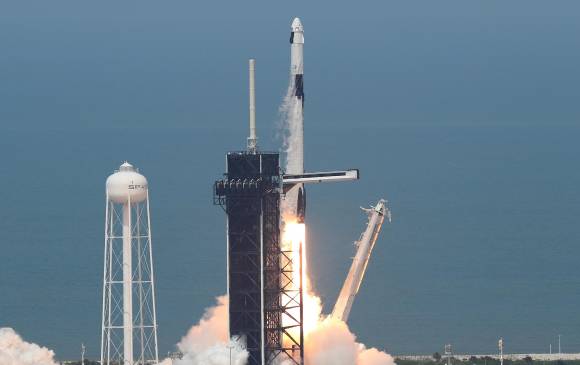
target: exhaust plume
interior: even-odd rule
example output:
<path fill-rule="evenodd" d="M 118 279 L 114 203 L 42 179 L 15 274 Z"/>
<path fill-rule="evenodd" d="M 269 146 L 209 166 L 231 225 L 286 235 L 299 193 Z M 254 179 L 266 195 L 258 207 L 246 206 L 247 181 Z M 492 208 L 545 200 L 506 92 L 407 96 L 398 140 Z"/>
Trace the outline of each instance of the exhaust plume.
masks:
<path fill-rule="evenodd" d="M 304 320 L 303 325 L 305 337 L 305 365 L 394 365 L 393 357 L 374 348 L 368 349 L 362 344 L 356 342 L 356 337 L 349 329 L 346 323 L 337 318 L 330 316 L 326 317 L 322 315 L 322 303 L 320 298 L 312 289 L 308 275 L 306 262 L 302 264 L 303 286 L 303 294 Z M 300 256 L 296 254 L 302 244 L 303 261 L 306 261 L 306 239 L 305 224 L 297 223 L 290 218 L 286 217 L 282 238 L 283 249 L 292 251 L 293 284 L 298 286 L 300 273 L 299 266 Z M 291 324 L 291 319 L 287 317 L 282 317 L 285 325 Z M 299 313 L 292 313 L 295 318 Z"/>
<path fill-rule="evenodd" d="M 54 352 L 45 347 L 42 347 L 36 344 L 24 341 L 12 328 L 4 327 L 6 328 L 0 328 L 0 364 L 5 365 L 58 365 L 54 359 Z"/>
<path fill-rule="evenodd" d="M 285 250 L 292 250 L 293 254 L 292 258 L 294 271 L 294 283 L 299 283 L 300 264 L 298 250 L 302 245 L 303 257 L 303 291 L 305 350 L 305 365 L 394 365 L 394 360 L 390 355 L 374 348 L 367 349 L 364 345 L 356 342 L 356 337 L 350 330 L 345 322 L 335 318 L 322 316 L 322 300 L 314 293 L 308 276 L 307 263 L 306 227 L 304 223 L 298 223 L 299 219 L 294 215 L 297 211 L 297 189 L 290 189 L 281 204 L 284 224 L 282 235 L 282 245 Z M 295 97 L 295 79 L 291 77 L 286 95 L 279 109 L 281 118 L 281 132 L 283 143 L 282 151 L 286 156 L 285 169 L 292 172 L 303 169 L 303 109 L 302 100 Z"/>
<path fill-rule="evenodd" d="M 283 143 L 282 150 L 287 155 L 302 155 L 303 145 L 303 138 L 302 125 L 303 121 L 302 112 L 302 107 L 301 102 L 294 97 L 294 81 L 291 79 L 285 96 L 279 110 L 281 118 L 282 135 Z M 303 169 L 303 162 L 299 159 L 290 159 L 286 158 L 286 170 L 296 170 Z"/>
<path fill-rule="evenodd" d="M 328 364 L 339 365 L 394 365 L 394 361 L 392 357 L 386 353 L 378 350 L 374 348 L 368 349 L 362 344 L 356 342 L 356 337 L 349 329 L 346 323 L 331 317 L 327 317 L 319 322 L 315 329 L 308 334 L 305 340 L 306 344 L 305 349 L 305 361 L 307 365 L 324 365 Z"/>
<path fill-rule="evenodd" d="M 242 341 L 228 340 L 228 301 L 227 296 L 221 296 L 216 299 L 217 303 L 214 307 L 207 308 L 202 318 L 197 325 L 193 326 L 177 345 L 178 349 L 182 352 L 183 357 L 173 361 L 173 365 L 230 365 L 230 358 L 232 365 L 245 365 L 248 357 L 248 352 L 244 350 Z M 171 361 L 165 360 L 160 364 L 165 365 L 171 365 Z"/>

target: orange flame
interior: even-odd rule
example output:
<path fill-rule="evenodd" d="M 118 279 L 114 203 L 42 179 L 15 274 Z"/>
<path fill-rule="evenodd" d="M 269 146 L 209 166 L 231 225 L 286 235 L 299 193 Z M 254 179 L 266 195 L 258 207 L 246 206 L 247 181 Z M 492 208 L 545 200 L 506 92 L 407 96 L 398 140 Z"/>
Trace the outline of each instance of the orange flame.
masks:
<path fill-rule="evenodd" d="M 292 275 L 293 289 L 298 290 L 300 283 L 300 249 L 302 249 L 303 306 L 304 314 L 303 322 L 304 334 L 306 335 L 316 328 L 320 319 L 322 307 L 320 298 L 312 292 L 309 278 L 307 272 L 306 228 L 304 223 L 299 223 L 294 219 L 287 219 L 284 228 L 282 236 L 282 250 L 291 251 L 292 267 Z M 283 318 L 283 324 L 287 325 L 292 320 L 289 318 Z M 299 309 L 294 313 L 289 313 L 293 316 L 299 316 Z"/>

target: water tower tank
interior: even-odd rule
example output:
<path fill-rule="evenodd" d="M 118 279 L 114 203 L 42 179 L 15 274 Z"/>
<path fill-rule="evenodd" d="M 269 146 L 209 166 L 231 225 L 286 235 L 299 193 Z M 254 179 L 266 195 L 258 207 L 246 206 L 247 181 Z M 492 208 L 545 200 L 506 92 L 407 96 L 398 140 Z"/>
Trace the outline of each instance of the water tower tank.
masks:
<path fill-rule="evenodd" d="M 101 365 L 142 365 L 159 363 L 157 335 L 151 232 L 150 226 L 148 184 L 147 179 L 131 164 L 124 162 L 116 172 L 108 177 L 106 181 L 105 249 L 104 258 L 102 328 L 101 345 Z"/>
<path fill-rule="evenodd" d="M 147 196 L 148 183 L 146 178 L 137 171 L 134 166 L 125 161 L 120 167 L 118 171 L 108 177 L 106 181 L 106 186 L 108 199 L 116 203 L 126 203 L 130 200 L 131 203 L 138 203 L 144 201 Z"/>

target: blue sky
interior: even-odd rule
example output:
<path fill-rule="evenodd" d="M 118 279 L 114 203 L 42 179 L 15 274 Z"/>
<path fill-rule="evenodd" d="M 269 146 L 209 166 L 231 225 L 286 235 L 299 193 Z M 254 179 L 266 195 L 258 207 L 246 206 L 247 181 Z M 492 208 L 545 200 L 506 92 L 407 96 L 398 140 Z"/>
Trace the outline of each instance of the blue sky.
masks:
<path fill-rule="evenodd" d="M 271 123 L 277 118 L 277 107 L 286 83 L 288 60 L 288 29 L 292 17 L 301 16 L 306 28 L 306 74 L 308 97 L 308 117 L 319 125 L 371 125 L 421 123 L 466 124 L 574 124 L 580 115 L 575 95 L 580 78 L 576 68 L 580 61 L 580 48 L 578 42 L 580 5 L 573 1 L 544 2 L 540 1 L 428 1 L 246 2 L 116 2 L 35 1 L 29 2 L 5 2 L 0 13 L 0 40 L 5 50 L 0 57 L 1 99 L 0 121 L 9 128 L 101 128 L 130 126 L 145 127 L 197 127 L 201 125 L 225 126 L 246 110 L 246 58 L 258 58 L 258 102 L 261 121 Z"/>

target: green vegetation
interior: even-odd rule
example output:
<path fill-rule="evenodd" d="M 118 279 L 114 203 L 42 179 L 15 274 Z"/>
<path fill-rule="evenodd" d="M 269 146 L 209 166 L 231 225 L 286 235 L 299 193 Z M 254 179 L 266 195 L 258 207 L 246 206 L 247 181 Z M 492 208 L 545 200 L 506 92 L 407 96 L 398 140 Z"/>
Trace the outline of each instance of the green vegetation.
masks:
<path fill-rule="evenodd" d="M 564 360 L 551 361 L 535 360 L 530 357 L 528 357 L 521 360 L 514 361 L 510 360 L 504 360 L 504 365 L 580 365 L 580 360 Z M 432 359 L 428 360 L 404 360 L 396 358 L 397 365 L 446 365 L 446 358 L 437 352 L 433 354 Z M 500 365 L 500 361 L 497 359 L 485 356 L 487 357 L 472 357 L 468 360 L 461 361 L 457 359 L 452 358 L 451 365 Z"/>

